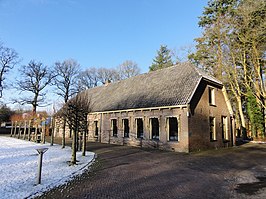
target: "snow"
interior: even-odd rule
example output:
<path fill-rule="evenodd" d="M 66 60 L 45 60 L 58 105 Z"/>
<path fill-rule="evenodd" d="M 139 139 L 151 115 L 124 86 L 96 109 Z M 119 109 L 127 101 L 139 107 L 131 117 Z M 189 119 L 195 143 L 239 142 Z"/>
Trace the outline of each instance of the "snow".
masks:
<path fill-rule="evenodd" d="M 71 158 L 71 148 L 69 147 L 62 149 L 60 145 L 49 146 L 51 144 L 40 144 L 9 137 L 0 136 L 0 199 L 15 198 L 30 198 L 34 196 L 40 195 L 45 191 L 57 186 L 64 184 L 75 176 L 81 174 L 93 162 L 95 153 L 91 152 L 87 152 L 85 157 L 81 156 L 81 152 L 77 152 L 77 158 L 78 162 L 77 165 L 69 166 L 68 162 Z M 39 148 L 49 148 L 43 155 L 41 184 L 36 185 L 37 178 L 38 154 L 36 150 Z"/>

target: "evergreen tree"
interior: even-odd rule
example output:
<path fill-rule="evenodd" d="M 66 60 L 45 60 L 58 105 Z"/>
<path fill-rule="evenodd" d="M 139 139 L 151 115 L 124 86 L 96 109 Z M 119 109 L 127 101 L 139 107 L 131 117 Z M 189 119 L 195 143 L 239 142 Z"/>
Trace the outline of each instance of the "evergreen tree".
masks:
<path fill-rule="evenodd" d="M 10 121 L 10 118 L 14 113 L 11 109 L 4 104 L 3 103 L 2 105 L 0 101 L 0 124 L 3 122 L 7 122 Z"/>
<path fill-rule="evenodd" d="M 173 63 L 172 58 L 170 53 L 172 52 L 167 48 L 167 45 L 161 45 L 159 50 L 157 51 L 157 55 L 153 61 L 152 65 L 149 67 L 150 71 L 154 71 L 160 69 L 169 67 L 173 65 Z"/>
<path fill-rule="evenodd" d="M 223 48 L 225 45 L 225 40 L 228 35 L 230 28 L 228 28 L 229 20 L 233 14 L 235 10 L 236 5 L 239 0 L 210 0 L 207 7 L 204 8 L 203 16 L 200 17 L 199 26 L 204 29 L 202 37 L 194 39 L 197 43 L 196 47 L 197 51 L 189 56 L 189 59 L 209 72 L 213 75 L 220 80 L 222 80 L 222 76 L 224 64 L 223 60 L 224 56 Z"/>
<path fill-rule="evenodd" d="M 261 108 L 257 102 L 256 97 L 253 95 L 252 91 L 248 91 L 247 94 L 247 111 L 248 117 L 250 121 L 251 127 L 252 137 L 256 137 L 257 138 L 258 136 L 263 137 L 264 125 L 264 121 L 263 114 L 261 110 Z"/>

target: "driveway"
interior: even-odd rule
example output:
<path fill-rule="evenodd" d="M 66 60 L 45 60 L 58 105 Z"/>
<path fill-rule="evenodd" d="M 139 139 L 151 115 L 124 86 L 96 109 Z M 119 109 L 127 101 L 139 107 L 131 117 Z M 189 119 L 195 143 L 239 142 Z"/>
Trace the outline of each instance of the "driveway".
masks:
<path fill-rule="evenodd" d="M 232 198 L 266 198 L 266 144 L 246 144 L 238 147 L 207 151 L 187 154 L 161 151 L 150 149 L 145 149 L 97 143 L 88 143 L 87 149 L 98 154 L 98 157 L 92 167 L 88 171 L 67 184 L 52 190 L 38 198 L 89 198 L 93 199 L 104 198 L 136 198 L 140 199 L 155 198 L 215 198 L 219 199 Z"/>

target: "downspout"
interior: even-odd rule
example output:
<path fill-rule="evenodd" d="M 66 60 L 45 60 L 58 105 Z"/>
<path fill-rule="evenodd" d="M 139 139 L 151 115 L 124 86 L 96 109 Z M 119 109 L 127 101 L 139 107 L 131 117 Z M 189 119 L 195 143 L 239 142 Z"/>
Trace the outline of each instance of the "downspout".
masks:
<path fill-rule="evenodd" d="M 101 140 L 102 128 L 102 123 L 103 113 L 101 113 L 100 118 L 100 123 L 99 136 L 99 141 L 101 144 Z"/>
<path fill-rule="evenodd" d="M 187 115 L 186 113 L 187 117 L 187 127 L 188 133 L 187 131 L 188 134 L 188 138 L 187 143 L 188 149 L 187 151 L 189 154 L 190 150 L 190 133 L 191 135 L 190 130 L 190 124 L 189 126 L 190 120 L 189 122 L 191 115 L 191 113 L 190 104 L 187 104 Z"/>

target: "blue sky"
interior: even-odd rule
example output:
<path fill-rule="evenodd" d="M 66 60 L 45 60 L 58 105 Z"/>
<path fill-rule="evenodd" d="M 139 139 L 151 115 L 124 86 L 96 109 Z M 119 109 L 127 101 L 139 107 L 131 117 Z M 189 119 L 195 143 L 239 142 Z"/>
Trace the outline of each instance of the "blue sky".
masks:
<path fill-rule="evenodd" d="M 193 39 L 200 36 L 201 30 L 198 26 L 198 18 L 202 13 L 203 7 L 207 5 L 207 0 L 0 0 L 0 40 L 7 46 L 15 49 L 23 60 L 20 64 L 26 64 L 33 59 L 44 63 L 51 66 L 55 61 L 62 61 L 69 58 L 76 59 L 81 65 L 83 69 L 91 66 L 100 67 L 115 67 L 127 60 L 132 60 L 136 62 L 141 69 L 141 72 L 147 72 L 157 51 L 161 44 L 165 44 L 171 49 L 175 49 L 179 52 L 180 48 L 194 45 Z"/>

